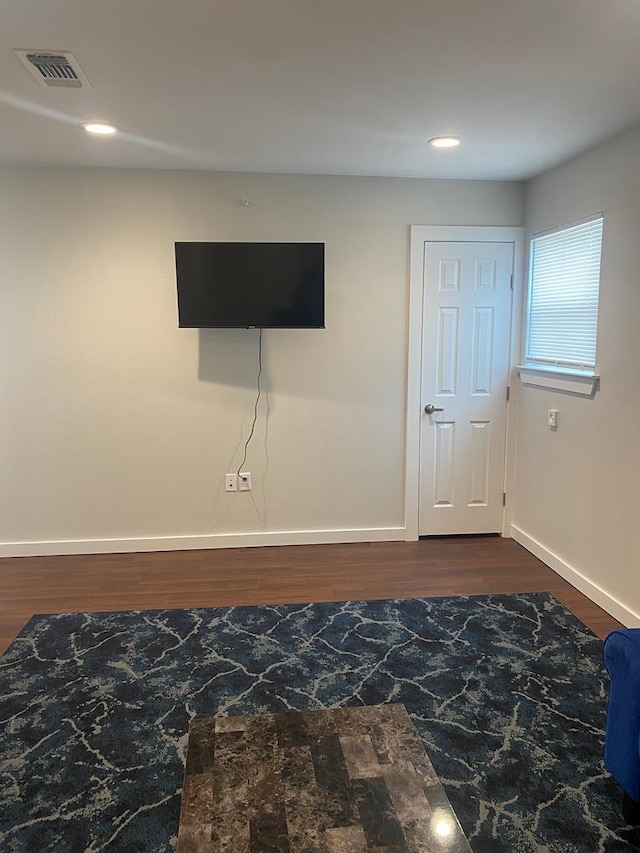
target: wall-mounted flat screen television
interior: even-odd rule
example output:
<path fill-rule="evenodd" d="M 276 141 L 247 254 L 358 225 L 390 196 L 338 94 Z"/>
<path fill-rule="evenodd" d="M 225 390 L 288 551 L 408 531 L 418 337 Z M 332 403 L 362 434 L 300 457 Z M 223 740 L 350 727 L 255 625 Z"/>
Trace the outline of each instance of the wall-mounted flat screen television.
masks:
<path fill-rule="evenodd" d="M 187 242 L 176 242 L 175 247 L 179 328 L 324 328 L 324 243 Z"/>

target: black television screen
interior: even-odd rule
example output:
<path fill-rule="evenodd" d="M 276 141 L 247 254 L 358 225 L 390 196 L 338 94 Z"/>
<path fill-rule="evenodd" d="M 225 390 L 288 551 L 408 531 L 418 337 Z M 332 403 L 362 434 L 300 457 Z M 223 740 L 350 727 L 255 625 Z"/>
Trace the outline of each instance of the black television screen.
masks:
<path fill-rule="evenodd" d="M 324 328 L 324 243 L 175 242 L 179 328 Z"/>

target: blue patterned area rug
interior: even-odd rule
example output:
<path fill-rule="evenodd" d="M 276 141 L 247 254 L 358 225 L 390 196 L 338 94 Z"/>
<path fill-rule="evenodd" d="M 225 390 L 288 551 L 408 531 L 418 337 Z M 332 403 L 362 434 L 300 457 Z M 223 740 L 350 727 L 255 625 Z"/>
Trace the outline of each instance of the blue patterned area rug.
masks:
<path fill-rule="evenodd" d="M 621 816 L 621 792 L 602 767 L 607 684 L 599 640 L 549 594 L 540 593 L 413 600 L 35 616 L 0 661 L 0 850 L 5 851 L 166 851 L 175 849 L 189 720 L 195 716 L 250 714 L 393 702 L 405 704 L 476 853 L 640 851 L 640 830 L 625 826 Z"/>

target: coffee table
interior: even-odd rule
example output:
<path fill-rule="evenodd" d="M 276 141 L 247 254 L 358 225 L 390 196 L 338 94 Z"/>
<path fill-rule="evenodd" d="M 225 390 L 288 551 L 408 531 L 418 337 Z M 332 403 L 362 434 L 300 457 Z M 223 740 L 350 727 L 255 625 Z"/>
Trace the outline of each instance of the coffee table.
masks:
<path fill-rule="evenodd" d="M 178 842 L 179 853 L 384 853 L 470 853 L 471 849 L 403 704 L 391 704 L 330 710 L 193 719 L 190 728 Z"/>

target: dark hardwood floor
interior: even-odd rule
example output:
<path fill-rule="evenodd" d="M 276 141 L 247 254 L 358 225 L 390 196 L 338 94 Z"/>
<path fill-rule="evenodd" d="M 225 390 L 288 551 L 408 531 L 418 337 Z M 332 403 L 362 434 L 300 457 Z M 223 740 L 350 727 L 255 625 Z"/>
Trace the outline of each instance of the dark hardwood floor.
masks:
<path fill-rule="evenodd" d="M 60 557 L 6 558 L 0 561 L 0 651 L 4 651 L 33 613 L 49 613 L 273 603 L 461 595 L 492 593 L 548 591 L 602 638 L 619 623 L 512 540 L 495 537 L 454 537 L 407 543 L 388 543 L 306 546 Z"/>

